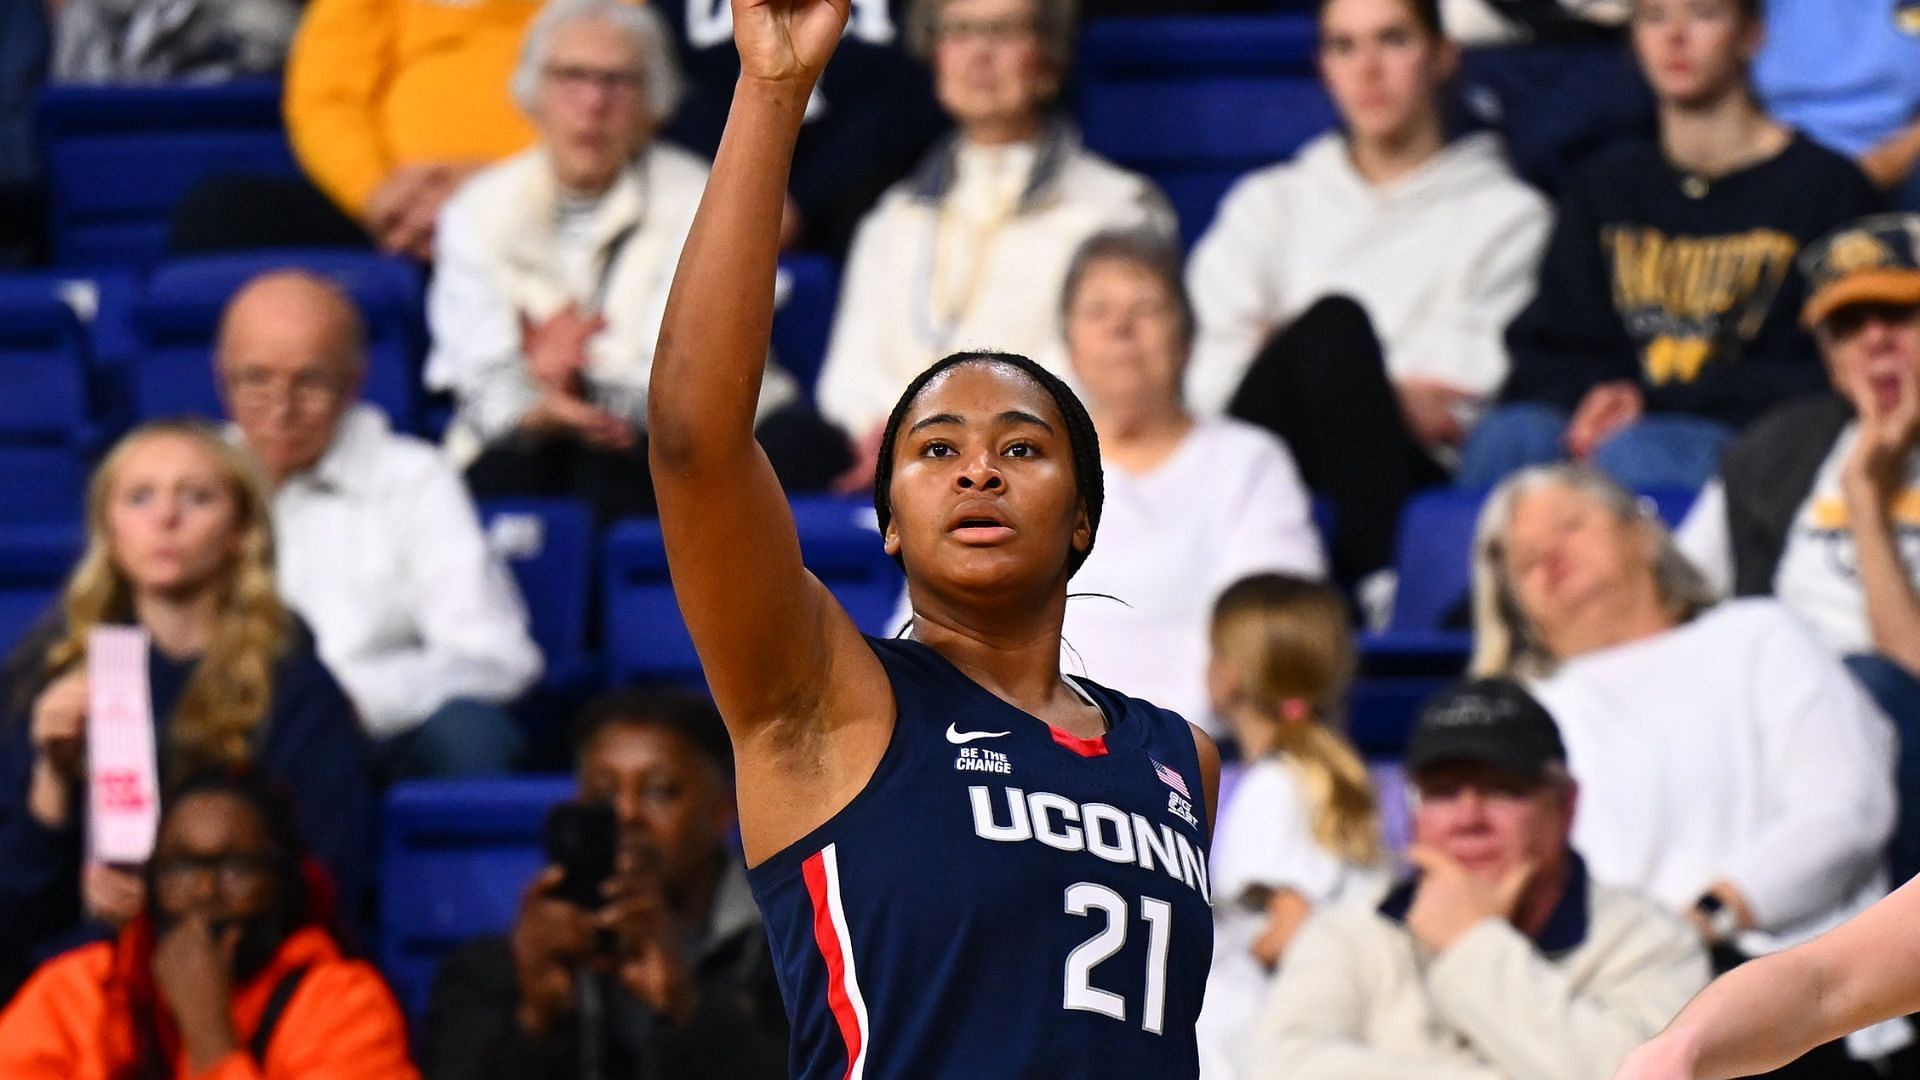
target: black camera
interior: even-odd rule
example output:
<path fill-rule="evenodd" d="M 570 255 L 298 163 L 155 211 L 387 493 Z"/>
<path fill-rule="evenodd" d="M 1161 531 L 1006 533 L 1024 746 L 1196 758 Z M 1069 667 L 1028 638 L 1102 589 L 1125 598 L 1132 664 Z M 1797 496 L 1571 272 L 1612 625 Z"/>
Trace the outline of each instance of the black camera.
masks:
<path fill-rule="evenodd" d="M 618 840 L 618 824 L 610 804 L 569 802 L 556 805 L 546 818 L 545 851 L 549 863 L 563 868 L 564 878 L 557 892 L 561 898 L 584 909 L 595 910 L 604 905 L 602 886 L 614 873 Z"/>

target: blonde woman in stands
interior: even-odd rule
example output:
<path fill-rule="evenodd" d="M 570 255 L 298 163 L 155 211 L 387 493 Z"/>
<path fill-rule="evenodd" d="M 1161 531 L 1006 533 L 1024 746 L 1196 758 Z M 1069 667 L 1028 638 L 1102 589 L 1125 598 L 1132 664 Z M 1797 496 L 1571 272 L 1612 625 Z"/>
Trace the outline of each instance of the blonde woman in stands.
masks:
<path fill-rule="evenodd" d="M 92 480 L 87 499 L 87 547 L 55 610 L 6 661 L 0 694 L 7 714 L 0 722 L 0 912 L 0 996 L 38 960 L 132 918 L 146 898 L 137 867 L 82 865 L 87 733 L 89 722 L 89 633 L 100 625 L 123 624 L 142 628 L 150 639 L 146 676 L 161 783 L 205 767 L 250 761 L 288 788 L 302 832 L 341 884 L 348 913 L 361 899 L 371 857 L 375 800 L 367 748 L 350 703 L 316 655 L 310 633 L 282 605 L 276 588 L 267 491 L 251 460 L 207 426 L 169 421 L 137 428 L 110 451 Z"/>
<path fill-rule="evenodd" d="M 1236 1075 L 1233 1064 L 1289 943 L 1312 909 L 1383 882 L 1380 813 L 1365 763 L 1339 730 L 1357 664 L 1345 601 L 1336 589 L 1323 583 L 1276 573 L 1245 578 L 1226 589 L 1213 610 L 1209 683 L 1215 711 L 1227 719 L 1247 767 L 1221 814 L 1211 861 L 1215 903 L 1215 952 L 1198 1031 L 1204 1080 L 1226 1080 Z"/>
<path fill-rule="evenodd" d="M 1887 891 L 1882 859 L 1895 816 L 1893 729 L 1830 651 L 1779 604 L 1767 598 L 1714 603 L 1703 580 L 1650 509 L 1599 471 L 1585 466 L 1555 465 L 1523 470 L 1497 488 L 1481 514 L 1474 554 L 1475 674 L 1521 677 L 1557 721 L 1581 787 L 1581 809 L 1572 838 L 1598 881 L 1641 891 L 1693 920 L 1721 970 L 1806 940 L 1864 910 Z M 1904 1023 L 1817 1048 L 1788 1076 L 1845 1077 L 1911 1037 Z"/>

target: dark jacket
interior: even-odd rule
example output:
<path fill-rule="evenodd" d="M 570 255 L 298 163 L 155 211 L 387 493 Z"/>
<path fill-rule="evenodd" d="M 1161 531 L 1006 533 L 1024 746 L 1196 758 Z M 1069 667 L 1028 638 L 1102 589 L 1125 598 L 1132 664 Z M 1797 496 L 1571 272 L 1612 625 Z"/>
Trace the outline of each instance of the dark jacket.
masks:
<path fill-rule="evenodd" d="M 1772 411 L 1734 441 L 1723 454 L 1720 479 L 1725 490 L 1728 532 L 1732 551 L 1733 591 L 1738 596 L 1771 595 L 1793 519 L 1812 492 L 1821 468 L 1855 413 L 1849 402 L 1829 392 L 1800 399 Z"/>
<path fill-rule="evenodd" d="M 685 1030 L 673 1028 L 611 979 L 601 979 L 606 1031 L 603 1077 L 635 1080 L 778 1080 L 786 1075 L 788 1027 L 765 930 L 743 873 L 729 860 L 706 935 L 686 947 L 700 987 L 700 1007 Z M 451 955 L 442 966 L 432 993 L 419 1049 L 425 1080 L 573 1080 L 581 1076 L 582 1037 L 576 1016 L 542 1043 L 536 1043 L 517 1023 L 519 994 L 510 944 L 503 936 L 474 940 Z"/>
<path fill-rule="evenodd" d="M 356 924 L 370 890 L 378 806 L 369 747 L 348 699 L 318 657 L 309 630 L 297 621 L 275 670 L 269 713 L 256 733 L 256 766 L 285 787 L 305 843 L 334 875 L 348 924 Z M 26 801 L 34 754 L 30 737 L 31 707 L 43 678 L 33 661 L 60 631 L 50 626 L 35 634 L 9 663 L 12 684 L 0 689 L 7 713 L 0 730 L 0 978 L 10 966 L 16 976 L 54 952 L 108 935 L 106 928 L 83 918 L 79 885 L 83 855 L 84 798 L 79 799 L 66 829 L 48 830 L 27 812 Z M 163 768 L 173 712 L 199 661 L 177 662 L 149 649 L 149 686 Z"/>
<path fill-rule="evenodd" d="M 1807 288 L 1795 262 L 1801 250 L 1827 232 L 1873 209 L 1878 197 L 1855 164 L 1799 135 L 1772 159 L 1703 185 L 1678 172 L 1653 145 L 1639 145 L 1598 159 L 1569 185 L 1541 270 L 1538 294 L 1508 330 L 1512 369 L 1502 399 L 1573 409 L 1596 384 L 1628 380 L 1642 388 L 1648 411 L 1694 415 L 1739 428 L 1784 401 L 1825 388 L 1827 379 L 1812 338 L 1798 323 Z"/>

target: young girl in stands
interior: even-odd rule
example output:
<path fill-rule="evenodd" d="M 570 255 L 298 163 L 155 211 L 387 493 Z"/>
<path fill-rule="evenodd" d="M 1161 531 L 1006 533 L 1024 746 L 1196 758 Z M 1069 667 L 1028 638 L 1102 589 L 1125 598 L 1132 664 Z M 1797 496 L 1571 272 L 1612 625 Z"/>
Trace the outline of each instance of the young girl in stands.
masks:
<path fill-rule="evenodd" d="M 1225 590 L 1214 608 L 1209 679 L 1215 710 L 1228 721 L 1247 767 L 1222 811 L 1211 862 L 1216 926 L 1214 961 L 1199 1030 L 1204 1080 L 1231 1078 L 1239 1044 L 1291 939 L 1311 910 L 1376 880 L 1382 856 L 1380 814 L 1364 761 L 1337 728 L 1357 666 L 1345 602 L 1332 586 L 1286 575 L 1266 574 L 1245 578 Z"/>
<path fill-rule="evenodd" d="M 150 638 L 146 676 L 161 783 L 202 767 L 252 761 L 290 790 L 301 831 L 339 880 L 348 902 L 358 902 L 370 860 L 375 798 L 365 743 L 348 700 L 316 655 L 310 633 L 277 599 L 267 493 L 250 460 L 206 426 L 174 422 L 146 425 L 113 447 L 89 484 L 86 547 L 58 606 L 6 662 L 0 683 L 0 884 L 0 993 L 5 993 L 36 960 L 134 916 L 146 898 L 137 867 L 83 866 L 89 632 L 109 623 L 139 626 Z"/>
<path fill-rule="evenodd" d="M 1634 51 L 1658 103 L 1659 138 L 1594 159 L 1570 184 L 1541 270 L 1539 292 L 1508 332 L 1514 363 L 1498 409 L 1482 422 L 1466 445 L 1456 480 L 1466 487 L 1488 487 L 1521 467 L 1569 458 L 1593 463 L 1631 489 L 1699 486 L 1712 477 L 1722 445 L 1743 425 L 1788 398 L 1825 389 L 1825 374 L 1811 337 L 1799 323 L 1806 287 L 1795 261 L 1805 245 L 1874 208 L 1878 196 L 1857 166 L 1769 116 L 1752 88 L 1751 67 L 1765 37 L 1760 0 L 1634 0 L 1630 24 Z"/>

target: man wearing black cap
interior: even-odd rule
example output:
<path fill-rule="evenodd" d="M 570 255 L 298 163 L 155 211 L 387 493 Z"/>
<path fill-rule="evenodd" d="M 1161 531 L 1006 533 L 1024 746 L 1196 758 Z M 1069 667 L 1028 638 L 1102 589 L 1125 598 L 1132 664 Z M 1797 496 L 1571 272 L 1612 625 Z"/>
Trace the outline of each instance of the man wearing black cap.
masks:
<path fill-rule="evenodd" d="M 1682 922 L 1639 897 L 1593 883 L 1568 841 L 1578 794 L 1556 726 L 1541 706 L 1514 682 L 1487 678 L 1462 684 L 1441 695 L 1424 712 L 1408 746 L 1406 765 L 1416 787 L 1414 875 L 1372 903 L 1334 906 L 1312 915 L 1293 942 L 1244 1056 L 1243 1077 L 1362 1079 L 1416 1076 L 1449 1080 L 1556 1077 L 1605 1079 L 1635 1046 L 1662 1027 L 1710 977 L 1698 935 Z"/>
<path fill-rule="evenodd" d="M 1772 595 L 1801 617 L 1848 665 L 1899 729 L 1903 748 L 1898 779 L 1904 809 L 1888 854 L 1894 881 L 1920 873 L 1920 588 L 1920 316 L 1920 214 L 1893 214 L 1862 219 L 1826 237 L 1807 251 L 1802 268 L 1812 290 L 1802 314 L 1824 355 L 1833 391 L 1784 406 L 1765 417 L 1727 449 L 1718 478 L 1706 487 L 1678 536 L 1681 547 L 1722 591 L 1741 596 Z"/>

